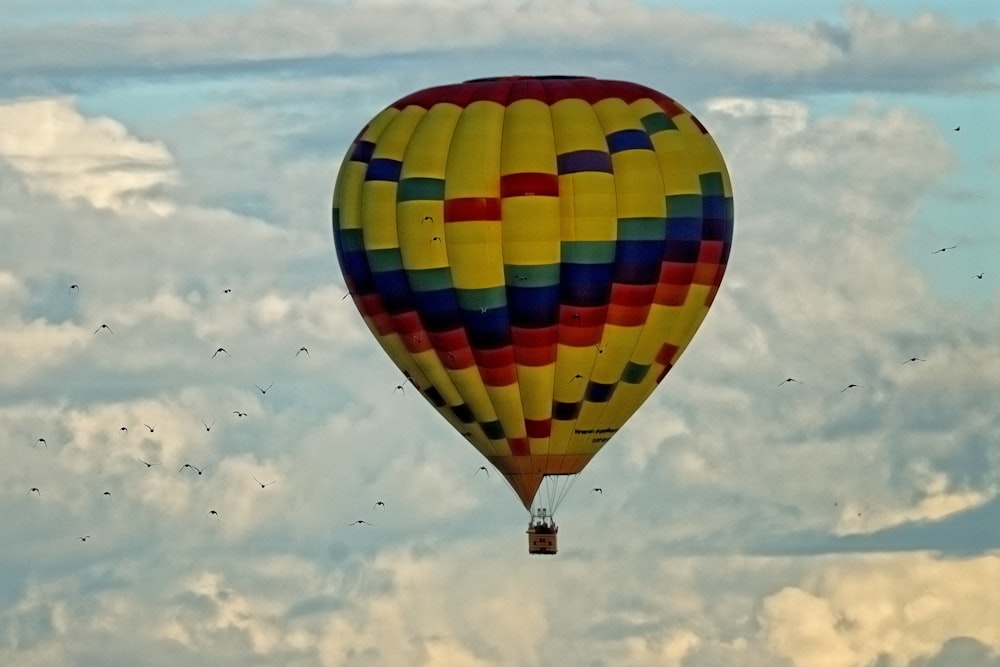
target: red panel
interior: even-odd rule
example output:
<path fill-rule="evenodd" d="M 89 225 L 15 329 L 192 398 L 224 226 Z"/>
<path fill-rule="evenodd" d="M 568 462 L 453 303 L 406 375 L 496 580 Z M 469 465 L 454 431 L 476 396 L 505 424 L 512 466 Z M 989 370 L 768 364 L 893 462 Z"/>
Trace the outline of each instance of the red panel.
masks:
<path fill-rule="evenodd" d="M 498 368 L 504 366 L 510 365 L 514 363 L 514 350 L 513 346 L 510 345 L 499 348 L 491 349 L 473 349 L 473 354 L 478 366 L 489 368 Z"/>
<path fill-rule="evenodd" d="M 525 456 L 531 453 L 527 436 L 522 438 L 508 438 L 508 444 L 514 456 Z"/>
<path fill-rule="evenodd" d="M 656 357 L 656 362 L 665 365 L 670 366 L 673 358 L 679 347 L 668 343 L 662 345 Z"/>
<path fill-rule="evenodd" d="M 550 419 L 536 420 L 525 420 L 526 431 L 529 438 L 545 438 L 550 437 L 552 420 Z"/>
<path fill-rule="evenodd" d="M 653 300 L 657 285 L 653 284 L 635 285 L 618 283 L 614 283 L 611 290 L 610 301 L 611 305 L 628 306 L 648 306 Z"/>
<path fill-rule="evenodd" d="M 480 366 L 479 371 L 485 385 L 495 387 L 502 387 L 511 385 L 517 382 L 516 366 L 512 363 L 508 365 L 497 367 L 488 367 Z"/>
<path fill-rule="evenodd" d="M 499 198 L 471 197 L 469 198 L 459 198 L 444 200 L 444 219 L 445 223 L 467 221 L 501 220 L 501 210 Z"/>
<path fill-rule="evenodd" d="M 500 188 L 502 197 L 527 196 L 531 195 L 540 196 L 559 196 L 558 174 L 531 172 L 522 172 L 501 176 Z"/>
<path fill-rule="evenodd" d="M 665 284 L 661 283 L 657 288 L 657 291 L 654 297 L 654 303 L 666 306 L 679 306 L 684 304 L 689 288 L 688 284 L 679 285 Z"/>
<path fill-rule="evenodd" d="M 467 347 L 462 349 L 452 351 L 436 350 L 441 361 L 446 368 L 453 370 L 460 370 L 472 367 L 476 365 L 470 348 Z"/>
<path fill-rule="evenodd" d="M 695 263 L 663 261 L 661 267 L 659 282 L 663 283 L 677 285 L 689 285 L 692 281 L 693 276 L 695 269 Z"/>
<path fill-rule="evenodd" d="M 414 334 L 409 334 L 401 337 L 407 350 L 412 354 L 417 354 L 432 349 L 430 341 L 425 333 L 421 332 Z"/>
<path fill-rule="evenodd" d="M 469 343 L 464 328 L 457 328 L 443 332 L 430 332 L 428 336 L 434 349 L 443 352 L 452 352 L 469 347 Z"/>
<path fill-rule="evenodd" d="M 550 365 L 556 361 L 558 349 L 555 345 L 541 347 L 514 347 L 515 362 L 520 365 L 537 367 Z"/>
<path fill-rule="evenodd" d="M 561 327 L 559 331 L 559 342 L 562 344 L 579 347 L 586 347 L 596 345 L 600 343 L 603 332 L 603 323 L 602 325 L 586 327 Z"/>
<path fill-rule="evenodd" d="M 627 327 L 642 326 L 648 317 L 649 309 L 649 305 L 637 306 L 623 306 L 615 304 L 610 304 L 608 312 L 607 323 Z"/>
<path fill-rule="evenodd" d="M 706 263 L 717 264 L 721 262 L 725 245 L 723 241 L 719 241 L 703 240 L 700 245 L 698 263 Z"/>
<path fill-rule="evenodd" d="M 551 327 L 533 328 L 511 327 L 512 342 L 515 348 L 520 347 L 539 347 L 552 346 L 556 345 L 559 339 L 558 326 L 549 326 Z"/>
<path fill-rule="evenodd" d="M 601 326 L 606 321 L 607 317 L 608 305 L 588 307 L 581 307 L 562 305 L 560 307 L 560 323 L 562 326 L 581 327 L 586 327 Z"/>

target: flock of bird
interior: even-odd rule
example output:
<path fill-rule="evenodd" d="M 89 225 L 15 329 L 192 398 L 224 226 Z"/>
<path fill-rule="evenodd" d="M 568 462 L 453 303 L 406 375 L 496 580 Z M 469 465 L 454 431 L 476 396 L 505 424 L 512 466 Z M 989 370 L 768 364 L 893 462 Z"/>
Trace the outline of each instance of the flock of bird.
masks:
<path fill-rule="evenodd" d="M 188 474 L 195 478 L 204 476 L 208 467 L 184 461 L 177 469 L 177 474 Z M 137 455 L 136 462 L 147 470 L 165 465 L 163 461 Z M 255 475 L 251 475 L 250 479 L 263 490 L 279 482 L 275 479 L 262 479 Z M 102 323 L 94 330 L 94 334 L 116 335 L 114 331 L 107 323 Z M 273 381 L 264 386 L 257 384 L 253 385 L 263 398 L 275 386 Z M 44 437 L 37 437 L 32 444 L 35 448 L 49 449 L 49 441 Z M 232 356 L 226 348 L 220 346 L 211 354 L 210 359 L 216 359 L 221 356 Z M 218 520 L 223 516 L 219 510 L 210 507 L 203 517 Z M 40 486 L 32 486 L 27 490 L 27 494 L 41 499 L 44 495 Z M 293 358 L 310 356 L 308 347 L 300 346 L 294 353 Z M 200 420 L 205 432 L 211 433 L 216 424 L 215 420 L 210 421 Z M 157 423 L 142 423 L 148 435 L 156 434 Z M 373 526 L 374 524 L 364 519 L 357 519 L 347 526 Z M 248 416 L 248 411 L 236 409 L 231 412 L 237 420 Z M 80 283 L 73 283 L 69 285 L 69 292 L 78 294 L 81 290 Z M 127 436 L 130 428 L 126 425 L 120 425 L 117 430 L 120 436 Z M 385 501 L 379 500 L 373 505 L 372 510 L 384 510 L 386 506 Z M 112 498 L 112 491 L 104 490 L 101 497 L 109 502 Z M 91 540 L 91 534 L 78 536 L 76 540 L 83 542 Z M 220 291 L 224 295 L 230 295 L 233 291 L 230 287 Z M 402 390 L 402 385 L 396 388 Z"/>

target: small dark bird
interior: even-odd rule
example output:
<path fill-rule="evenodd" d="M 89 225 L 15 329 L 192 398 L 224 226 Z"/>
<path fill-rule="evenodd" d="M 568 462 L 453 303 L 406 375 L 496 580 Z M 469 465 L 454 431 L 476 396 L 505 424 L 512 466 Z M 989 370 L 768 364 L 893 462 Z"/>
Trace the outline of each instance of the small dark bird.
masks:
<path fill-rule="evenodd" d="M 206 432 L 210 432 L 215 423 L 215 421 L 214 421 L 210 424 L 207 423 L 203 421 L 202 422 L 205 428 Z"/>
<path fill-rule="evenodd" d="M 405 397 L 405 390 L 404 385 L 400 384 L 401 385 L 396 385 L 393 392 L 394 393 L 397 391 L 401 391 Z"/>
<path fill-rule="evenodd" d="M 300 347 L 294 356 L 298 356 L 299 354 L 304 352 L 307 356 L 311 356 L 309 355 L 309 351 L 306 347 L 302 346 L 304 347 Z"/>
<path fill-rule="evenodd" d="M 382 501 L 378 501 L 374 504 L 373 509 L 375 509 L 379 507 L 385 508 L 385 503 Z"/>
<path fill-rule="evenodd" d="M 801 382 L 793 378 L 789 377 L 784 380 L 777 385 L 781 386 L 786 383 L 801 383 Z"/>
<path fill-rule="evenodd" d="M 912 357 L 901 363 L 906 364 L 912 362 L 921 362 L 926 361 L 925 359 L 916 357 Z"/>
<path fill-rule="evenodd" d="M 218 520 L 219 516 L 218 512 L 214 510 L 211 510 L 205 515 L 207 519 L 208 516 L 213 516 Z"/>
<path fill-rule="evenodd" d="M 47 441 L 43 438 L 38 438 L 35 444 L 35 448 L 39 444 L 43 445 L 47 450 Z"/>
<path fill-rule="evenodd" d="M 114 333 L 111 329 L 107 324 L 101 324 L 96 330 L 95 328 L 94 334 L 96 334 L 103 329 L 108 331 L 109 333 L 114 334 Z"/>
<path fill-rule="evenodd" d="M 78 540 L 84 542 L 86 541 L 91 537 L 88 535 L 84 536 L 82 536 L 77 538 Z"/>
<path fill-rule="evenodd" d="M 273 385 L 273 382 L 270 384 L 265 388 L 260 387 L 260 386 L 255 384 L 254 386 L 263 394 L 261 395 L 266 395 L 267 391 L 270 390 Z"/>
<path fill-rule="evenodd" d="M 952 249 L 958 248 L 956 247 L 958 246 L 955 245 L 947 247 L 943 247 L 939 249 L 932 252 L 932 254 L 942 253 Z"/>
<path fill-rule="evenodd" d="M 421 224 L 423 224 L 427 222 L 429 222 L 433 223 L 434 219 L 430 216 L 424 216 L 424 217 L 421 222 Z"/>
<path fill-rule="evenodd" d="M 345 299 L 349 296 L 353 296 L 354 293 L 352 291 L 348 291 L 342 298 L 342 300 L 347 300 Z"/>
<path fill-rule="evenodd" d="M 229 352 L 224 348 L 220 347 L 213 353 L 212 358 L 214 358 L 220 353 L 225 353 L 227 356 L 231 356 Z"/>
<path fill-rule="evenodd" d="M 179 468 L 178 472 L 182 472 L 185 468 L 189 468 L 197 472 L 198 475 L 202 475 L 203 471 L 197 467 L 191 464 L 185 463 Z"/>
<path fill-rule="evenodd" d="M 982 280 L 984 275 L 984 273 L 980 273 L 978 274 L 974 274 L 972 277 L 976 279 Z"/>
<path fill-rule="evenodd" d="M 74 284 L 69 285 L 69 290 L 75 290 L 79 291 L 79 285 L 74 283 Z"/>
<path fill-rule="evenodd" d="M 438 236 L 435 236 L 430 239 L 429 243 L 437 242 L 441 242 L 442 240 L 442 238 Z"/>
<path fill-rule="evenodd" d="M 592 490 L 592 492 L 601 493 L 599 494 L 603 495 L 603 489 L 599 487 L 594 487 Z"/>
<path fill-rule="evenodd" d="M 247 414 L 248 413 L 236 410 L 232 412 L 234 413 L 233 414 L 237 415 L 238 418 L 241 418 L 247 416 Z"/>
<path fill-rule="evenodd" d="M 33 488 L 29 489 L 28 494 L 33 493 L 40 496 L 40 490 L 36 487 L 31 487 Z"/>
<path fill-rule="evenodd" d="M 861 388 L 864 386 L 862 385 L 855 384 L 851 383 L 853 384 L 848 384 L 846 387 L 841 390 L 841 394 L 849 389 L 856 388 Z"/>
<path fill-rule="evenodd" d="M 480 309 L 480 313 L 482 314 L 486 314 L 488 309 L 487 308 L 486 306 L 481 306 Z"/>
<path fill-rule="evenodd" d="M 961 130 L 960 126 L 956 126 L 953 130 L 953 131 L 957 132 Z"/>
<path fill-rule="evenodd" d="M 254 476 L 253 477 L 253 478 L 260 486 L 263 489 L 270 485 L 275 483 L 275 481 L 277 480 L 266 483 L 261 482 L 261 481 Z"/>
<path fill-rule="evenodd" d="M 347 525 L 351 526 L 359 524 L 363 524 L 369 526 L 374 525 L 366 521 L 360 519 L 355 521 Z"/>
<path fill-rule="evenodd" d="M 105 491 L 104 493 L 103 491 L 103 496 L 110 500 L 112 495 L 109 491 Z"/>
<path fill-rule="evenodd" d="M 154 425 L 144 424 L 144 426 L 148 429 L 150 433 L 153 433 L 155 430 L 155 423 Z"/>
<path fill-rule="evenodd" d="M 232 289 L 230 288 L 223 288 L 220 293 L 224 294 L 228 294 L 232 292 Z"/>
<path fill-rule="evenodd" d="M 607 346 L 606 344 L 602 345 L 597 345 L 595 346 L 599 354 L 603 354 Z"/>
<path fill-rule="evenodd" d="M 128 432 L 128 428 L 126 426 L 123 426 L 119 428 L 121 433 L 126 433 Z"/>
<path fill-rule="evenodd" d="M 579 379 L 584 379 L 584 376 L 580 374 L 576 374 L 568 381 L 571 383 L 576 380 Z"/>
<path fill-rule="evenodd" d="M 137 457 L 137 460 L 142 463 L 148 468 L 149 468 L 155 465 L 161 465 L 161 463 L 159 462 L 148 462 L 142 459 Z"/>
<path fill-rule="evenodd" d="M 488 477 L 489 475 L 489 470 L 485 467 L 487 466 L 480 466 L 476 471 L 473 476 L 478 475 L 478 472 L 482 471 L 486 473 Z"/>

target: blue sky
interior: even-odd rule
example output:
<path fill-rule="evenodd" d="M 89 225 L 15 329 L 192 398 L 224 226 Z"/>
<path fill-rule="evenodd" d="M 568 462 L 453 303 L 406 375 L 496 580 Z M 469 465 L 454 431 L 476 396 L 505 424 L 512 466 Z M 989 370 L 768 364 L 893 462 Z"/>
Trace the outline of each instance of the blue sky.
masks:
<path fill-rule="evenodd" d="M 1000 238 L 995 225 L 1000 164 L 1000 18 L 992 2 L 739 3 L 727 2 L 407 2 L 0 2 L 0 453 L 0 571 L 0 663 L 23 665 L 398 665 L 499 667 L 547 664 L 790 667 L 1000 666 L 999 525 Z M 719 297 L 690 348 L 654 396 L 583 472 L 559 510 L 561 552 L 551 559 L 526 555 L 523 508 L 501 480 L 474 474 L 483 461 L 418 397 L 392 391 L 400 380 L 345 295 L 329 236 L 331 187 L 350 138 L 382 107 L 416 89 L 478 76 L 567 73 L 631 80 L 661 90 L 695 112 L 717 140 L 734 180 L 737 236 Z"/>

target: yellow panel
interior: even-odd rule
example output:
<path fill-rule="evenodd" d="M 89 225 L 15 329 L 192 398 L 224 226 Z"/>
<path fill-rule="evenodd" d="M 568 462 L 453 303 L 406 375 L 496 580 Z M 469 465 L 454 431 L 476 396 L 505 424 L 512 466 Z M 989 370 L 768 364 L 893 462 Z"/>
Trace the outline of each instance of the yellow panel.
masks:
<path fill-rule="evenodd" d="M 665 215 L 664 183 L 660 173 L 658 161 L 653 151 L 637 150 L 619 152 L 612 156 L 615 173 L 615 182 L 617 189 L 618 218 L 649 217 L 661 217 Z"/>
<path fill-rule="evenodd" d="M 496 103 L 488 101 L 477 101 L 466 107 L 456 124 L 449 151 L 446 173 L 445 195 L 446 199 L 469 197 L 499 197 L 499 179 L 500 141 L 504 107 Z"/>
<path fill-rule="evenodd" d="M 384 109 L 370 121 L 359 137 L 360 140 L 372 142 L 377 141 L 385 129 L 399 113 L 398 109 L 392 107 L 388 107 Z"/>
<path fill-rule="evenodd" d="M 557 168 L 552 118 L 549 106 L 538 100 L 522 99 L 514 102 L 506 107 L 503 131 L 500 169 L 502 174 L 509 174 L 527 172 L 535 172 L 556 174 Z"/>
<path fill-rule="evenodd" d="M 475 289 L 501 286 L 505 284 L 500 223 L 494 222 L 465 222 L 446 224 L 448 246 L 455 249 L 449 256 L 454 286 L 459 289 Z"/>
<path fill-rule="evenodd" d="M 372 157 L 398 160 L 402 160 L 415 129 L 425 114 L 425 110 L 416 106 L 410 106 L 396 114 L 378 137 Z"/>
<path fill-rule="evenodd" d="M 451 143 L 456 124 L 462 112 L 461 108 L 455 105 L 442 103 L 434 105 L 423 117 L 413 132 L 405 153 L 401 178 L 423 177 L 428 178 L 444 178 Z"/>
<path fill-rule="evenodd" d="M 517 365 L 517 376 L 525 418 L 531 420 L 542 420 L 550 418 L 552 414 L 552 407 L 555 364 L 544 366 L 533 366 Z"/>
<path fill-rule="evenodd" d="M 646 96 L 633 101 L 629 105 L 634 116 L 640 120 L 647 115 L 655 113 L 664 113 L 662 108 L 654 101 Z"/>
<path fill-rule="evenodd" d="M 582 399 L 598 353 L 595 347 L 578 347 L 558 344 L 554 382 L 553 399 L 560 402 L 571 403 Z"/>
<path fill-rule="evenodd" d="M 651 136 L 652 141 L 658 160 L 666 195 L 685 194 L 701 194 L 701 186 L 698 171 L 694 170 L 689 163 L 688 148 L 689 141 L 678 132 L 670 131 L 656 133 Z"/>
<path fill-rule="evenodd" d="M 551 453 L 550 448 L 550 438 L 529 438 L 528 441 L 529 450 L 532 455 L 547 455 Z"/>
<path fill-rule="evenodd" d="M 653 363 L 663 344 L 674 329 L 676 319 L 687 306 L 666 306 L 654 303 L 651 308 L 641 335 L 632 352 L 631 361 L 641 365 L 647 365 Z"/>
<path fill-rule="evenodd" d="M 473 366 L 469 368 L 448 371 L 451 379 L 460 395 L 471 410 L 476 419 L 481 422 L 486 423 L 497 420 L 498 416 L 482 381 L 477 367 Z"/>
<path fill-rule="evenodd" d="M 618 381 L 642 332 L 643 326 L 627 327 L 611 324 L 606 324 L 603 333 L 602 342 L 600 346 L 601 351 L 597 356 L 591 375 L 593 381 L 605 384 L 611 384 Z"/>
<path fill-rule="evenodd" d="M 607 144 L 604 133 L 591 105 L 581 99 L 565 99 L 557 102 L 550 107 L 551 111 L 557 155 L 574 151 L 589 150 L 607 151 Z"/>
<path fill-rule="evenodd" d="M 549 455 L 556 455 L 563 454 L 566 452 L 568 445 L 574 434 L 575 422 L 560 420 L 553 420 L 550 438 Z"/>
<path fill-rule="evenodd" d="M 502 227 L 503 249 L 503 260 L 505 264 L 526 265 L 544 265 L 559 264 L 561 256 L 559 203 L 555 197 L 525 197 L 504 198 L 502 205 L 503 221 Z"/>
<path fill-rule="evenodd" d="M 367 168 L 367 164 L 356 162 L 348 162 L 342 166 L 338 180 L 335 208 L 339 208 L 339 225 L 341 229 L 359 229 L 361 225 L 361 193 Z"/>
<path fill-rule="evenodd" d="M 562 241 L 608 241 L 617 239 L 617 203 L 615 179 L 612 174 L 597 172 L 578 172 L 559 176 Z"/>
<path fill-rule="evenodd" d="M 518 383 L 502 387 L 487 386 L 486 389 L 506 437 L 511 438 L 522 438 L 527 436 L 526 432 L 519 388 Z"/>
<path fill-rule="evenodd" d="M 398 239 L 400 244 L 403 267 L 407 270 L 442 268 L 448 266 L 448 255 L 446 243 L 431 240 L 436 238 L 444 238 L 443 203 L 439 201 L 413 200 L 400 202 L 396 206 Z M 430 217 L 431 221 L 424 221 L 425 217 Z"/>
<path fill-rule="evenodd" d="M 607 98 L 596 102 L 593 106 L 594 112 L 598 118 L 605 136 L 618 131 L 630 129 L 643 129 L 638 117 L 629 104 L 619 98 Z"/>
<path fill-rule="evenodd" d="M 362 187 L 361 211 L 363 220 L 363 233 L 365 250 L 373 250 L 399 247 L 399 241 L 396 228 L 396 211 L 395 198 L 397 187 L 396 182 L 380 181 L 365 181 Z"/>

